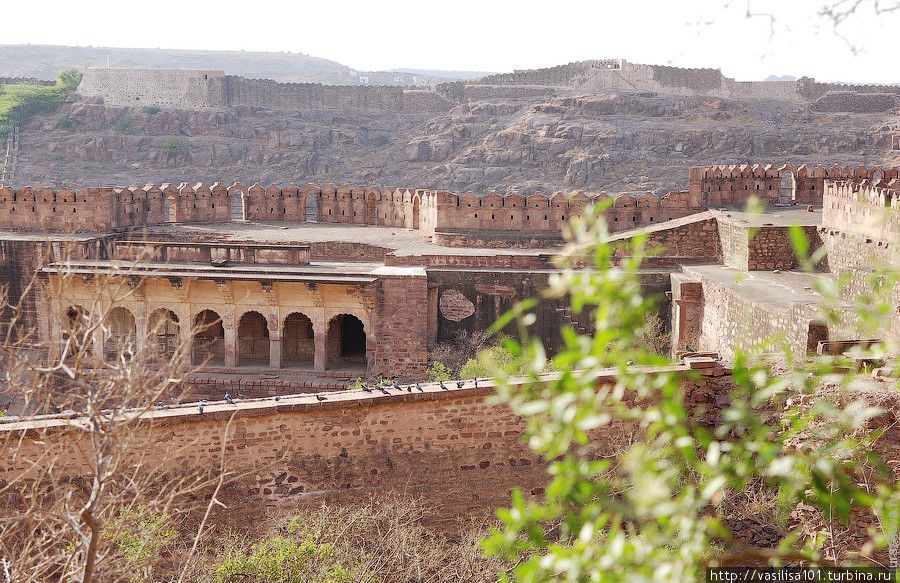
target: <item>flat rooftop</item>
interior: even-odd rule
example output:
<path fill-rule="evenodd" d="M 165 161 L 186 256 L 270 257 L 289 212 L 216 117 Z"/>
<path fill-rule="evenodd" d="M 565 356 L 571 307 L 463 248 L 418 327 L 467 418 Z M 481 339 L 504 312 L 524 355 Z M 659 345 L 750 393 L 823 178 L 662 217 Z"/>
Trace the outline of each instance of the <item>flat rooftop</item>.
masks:
<path fill-rule="evenodd" d="M 806 206 L 797 205 L 784 207 L 768 206 L 758 213 L 752 213 L 743 208 L 727 208 L 723 207 L 711 210 L 717 220 L 740 223 L 754 227 L 770 226 L 787 227 L 794 225 L 803 226 L 817 226 L 822 224 L 822 206 L 813 206 L 811 213 Z"/>
<path fill-rule="evenodd" d="M 337 224 L 333 223 L 302 224 L 253 222 L 226 222 L 202 224 L 170 224 L 149 226 L 145 229 L 135 230 L 133 234 L 144 232 L 153 237 L 164 237 L 170 239 L 180 239 L 189 238 L 208 241 L 247 241 L 259 243 L 275 243 L 308 244 L 338 242 L 363 244 L 382 248 L 399 256 L 445 255 L 475 256 L 492 255 L 519 255 L 534 256 L 557 252 L 559 248 L 533 249 L 488 248 L 484 247 L 445 247 L 429 242 L 423 231 L 394 227 Z"/>
<path fill-rule="evenodd" d="M 834 280 L 831 273 L 812 273 L 793 271 L 754 271 L 746 272 L 722 265 L 683 266 L 683 272 L 687 275 L 713 282 L 734 291 L 744 297 L 778 311 L 787 311 L 792 304 L 796 303 L 821 304 L 824 298 L 814 290 L 815 280 Z"/>

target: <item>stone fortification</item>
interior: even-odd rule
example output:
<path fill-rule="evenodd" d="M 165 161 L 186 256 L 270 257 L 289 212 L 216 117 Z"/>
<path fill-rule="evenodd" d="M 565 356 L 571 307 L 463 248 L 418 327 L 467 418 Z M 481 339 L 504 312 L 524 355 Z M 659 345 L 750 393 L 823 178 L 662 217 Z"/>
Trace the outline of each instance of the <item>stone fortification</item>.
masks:
<path fill-rule="evenodd" d="M 23 231 L 81 231 L 98 232 L 163 223 L 204 223 L 236 220 L 333 223 L 388 226 L 423 230 L 429 235 L 445 230 L 558 232 L 568 219 L 582 213 L 589 204 L 614 198 L 606 214 L 612 230 L 623 230 L 693 214 L 703 209 L 694 204 L 685 190 L 660 197 L 652 193 L 611 195 L 603 193 L 506 194 L 488 193 L 484 195 L 420 189 L 367 188 L 306 185 L 268 186 L 215 183 L 177 186 L 169 184 L 122 188 L 94 188 L 78 191 L 44 188 L 0 189 L 0 228 Z"/>
<path fill-rule="evenodd" d="M 826 167 L 819 164 L 813 167 L 806 165 L 797 166 L 787 165 L 776 167 L 772 165 L 746 164 L 742 165 L 722 165 L 693 167 L 689 171 L 689 190 L 691 198 L 708 207 L 725 206 L 745 206 L 752 196 L 764 203 L 803 204 L 822 205 L 825 180 L 892 180 L 900 176 L 900 169 L 896 168 L 837 166 Z"/>
<path fill-rule="evenodd" d="M 231 106 L 257 107 L 269 109 L 299 110 L 306 109 L 332 109 L 381 112 L 419 112 L 442 111 L 449 108 L 449 102 L 439 94 L 429 91 L 407 89 L 397 86 L 342 86 L 313 83 L 283 83 L 267 79 L 250 79 L 238 76 L 226 76 L 222 70 L 189 70 L 87 68 L 77 91 L 84 97 L 102 99 L 105 105 L 122 106 L 148 106 L 176 109 L 220 109 Z"/>

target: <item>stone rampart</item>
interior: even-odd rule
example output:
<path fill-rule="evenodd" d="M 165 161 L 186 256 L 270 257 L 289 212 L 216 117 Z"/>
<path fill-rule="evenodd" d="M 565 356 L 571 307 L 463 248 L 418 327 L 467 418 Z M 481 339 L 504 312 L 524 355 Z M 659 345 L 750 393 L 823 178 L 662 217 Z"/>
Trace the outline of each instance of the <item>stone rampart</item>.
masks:
<path fill-rule="evenodd" d="M 462 194 L 422 189 L 364 188 L 326 184 L 323 188 L 312 184 L 263 187 L 257 184 L 247 187 L 239 183 L 227 187 L 219 182 L 209 185 L 167 184 L 139 187 L 93 188 L 75 192 L 64 189 L 0 188 L 0 229 L 26 231 L 101 232 L 162 223 L 204 223 L 234 220 L 337 223 L 421 229 L 431 236 L 437 231 L 526 231 L 542 233 L 558 232 L 568 219 L 584 212 L 587 206 L 611 198 L 607 193 L 535 193 L 527 196 L 516 193 L 501 195 L 493 191 L 481 196 L 471 192 Z M 705 209 L 693 205 L 686 190 L 659 197 L 651 193 L 618 195 L 605 213 L 612 230 L 619 231 L 690 215 Z"/>
<path fill-rule="evenodd" d="M 689 189 L 691 204 L 709 207 L 726 206 L 745 206 L 752 196 L 764 203 L 807 204 L 822 205 L 826 179 L 837 180 L 870 180 L 874 178 L 892 180 L 900 175 L 900 168 L 837 166 L 826 167 L 821 165 L 809 166 L 805 164 L 796 167 L 789 165 L 777 167 L 773 165 L 745 164 L 741 165 L 720 165 L 692 167 L 689 171 Z"/>
<path fill-rule="evenodd" d="M 444 388 L 428 383 L 420 391 L 392 390 L 389 396 L 379 392 L 347 391 L 327 394 L 327 400 L 321 402 L 311 395 L 249 401 L 207 403 L 202 413 L 196 404 L 146 412 L 137 425 L 128 459 L 150 470 L 181 476 L 220 467 L 220 455 L 224 446 L 226 469 L 234 477 L 222 500 L 228 504 L 234 499 L 244 510 L 261 510 L 267 506 L 291 506 L 349 502 L 395 489 L 411 497 L 422 496 L 448 517 L 488 512 L 496 506 L 508 504 L 510 489 L 519 487 L 527 494 L 539 494 L 547 480 L 545 464 L 535 457 L 523 440 L 524 422 L 504 404 L 491 399 L 494 384 L 482 379 L 477 389 L 470 380 L 460 389 L 453 381 Z M 89 434 L 81 430 L 82 419 L 50 417 L 0 424 L 0 438 L 7 462 L 0 471 L 0 481 L 33 479 L 49 468 L 56 480 L 88 476 L 90 447 L 83 448 Z M 709 358 L 696 378 L 684 378 L 685 392 L 694 404 L 712 403 L 730 387 L 731 378 Z M 593 433 L 593 443 L 598 455 L 614 455 L 633 430 L 616 422 Z M 613 383 L 613 371 L 604 372 L 597 383 Z M 664 369 L 687 373 L 689 365 L 673 365 Z"/>
<path fill-rule="evenodd" d="M 900 238 L 900 179 L 895 171 L 892 178 L 886 173 L 861 179 L 827 180 L 825 184 L 823 211 L 823 228 L 832 230 L 852 233 L 889 244 L 895 244 Z"/>
<path fill-rule="evenodd" d="M 220 70 L 111 69 L 107 68 L 88 68 L 77 91 L 84 97 L 102 99 L 106 105 L 133 107 L 151 106 L 174 109 L 220 109 L 231 106 L 289 110 L 332 109 L 358 111 L 422 113 L 448 110 L 451 102 L 436 92 L 406 89 L 398 86 L 339 86 L 314 83 L 283 83 L 268 79 L 252 79 L 236 76 L 227 76 Z"/>

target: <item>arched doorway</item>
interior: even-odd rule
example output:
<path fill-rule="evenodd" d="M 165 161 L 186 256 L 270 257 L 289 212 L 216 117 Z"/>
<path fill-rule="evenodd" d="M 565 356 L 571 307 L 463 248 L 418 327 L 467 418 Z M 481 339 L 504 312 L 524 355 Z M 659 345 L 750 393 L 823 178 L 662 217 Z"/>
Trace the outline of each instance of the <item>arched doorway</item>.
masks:
<path fill-rule="evenodd" d="M 192 360 L 195 365 L 207 364 L 221 367 L 225 362 L 224 326 L 220 317 L 214 310 L 202 310 L 195 318 L 195 331 L 192 344 Z"/>
<path fill-rule="evenodd" d="M 318 206 L 315 192 L 309 191 L 306 196 L 305 204 L 306 212 L 306 222 L 313 223 L 318 222 Z"/>
<path fill-rule="evenodd" d="M 238 366 L 269 366 L 270 345 L 268 323 L 263 315 L 255 311 L 251 311 L 244 314 L 239 321 L 238 334 Z"/>
<path fill-rule="evenodd" d="M 282 334 L 282 358 L 284 367 L 311 367 L 314 362 L 314 353 L 315 349 L 314 334 L 311 320 L 303 314 L 294 312 L 285 319 Z"/>
<path fill-rule="evenodd" d="M 153 344 L 157 355 L 161 357 L 170 358 L 173 356 L 179 344 L 180 332 L 179 320 L 177 316 L 172 310 L 161 308 L 153 312 L 149 319 L 149 332 L 148 336 L 151 340 Z"/>
<path fill-rule="evenodd" d="M 791 171 L 783 171 L 780 178 L 779 204 L 791 204 L 796 198 L 796 179 L 794 173 Z"/>
<path fill-rule="evenodd" d="M 115 361 L 121 356 L 129 360 L 136 352 L 136 324 L 134 316 L 127 308 L 119 306 L 112 309 L 107 316 L 107 322 L 108 336 L 104 343 L 104 353 L 107 361 Z"/>
<path fill-rule="evenodd" d="M 90 336 L 88 333 L 90 326 L 90 319 L 85 309 L 81 306 L 76 305 L 67 308 L 63 325 L 64 327 L 62 335 L 63 345 L 63 349 L 66 357 L 76 356 L 82 354 L 90 354 L 92 349 Z"/>
<path fill-rule="evenodd" d="M 245 194 L 238 188 L 232 191 L 229 201 L 230 209 L 230 220 L 234 222 L 246 221 Z"/>
<path fill-rule="evenodd" d="M 163 193 L 162 203 L 163 211 L 164 221 L 173 223 L 177 221 L 177 203 L 174 197 L 168 193 Z"/>
<path fill-rule="evenodd" d="M 332 318 L 328 325 L 326 348 L 326 360 L 328 368 L 339 368 L 344 369 L 348 368 L 365 370 L 367 366 L 366 349 L 366 336 L 363 323 L 355 316 L 348 314 L 342 314 Z"/>
<path fill-rule="evenodd" d="M 420 229 L 420 198 L 415 196 L 413 200 L 412 219 L 412 228 L 416 230 Z"/>

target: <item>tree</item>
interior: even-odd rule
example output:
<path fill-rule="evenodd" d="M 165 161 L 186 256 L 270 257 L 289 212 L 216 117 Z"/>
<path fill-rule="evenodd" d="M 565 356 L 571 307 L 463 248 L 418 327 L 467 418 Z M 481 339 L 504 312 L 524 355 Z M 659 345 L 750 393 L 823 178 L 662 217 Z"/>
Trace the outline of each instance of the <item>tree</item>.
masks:
<path fill-rule="evenodd" d="M 810 534 L 787 520 L 800 503 L 816 509 L 828 524 L 847 523 L 855 512 L 882 512 L 900 503 L 894 478 L 870 448 L 879 433 L 867 429 L 866 423 L 880 412 L 849 392 L 856 379 L 844 357 L 824 357 L 798 363 L 787 357 L 787 371 L 778 375 L 758 354 L 739 354 L 733 368 L 733 388 L 727 404 L 711 422 L 703 421 L 685 398 L 681 375 L 667 371 L 650 376 L 627 365 L 664 364 L 665 359 L 646 350 L 637 333 L 654 306 L 641 293 L 637 271 L 645 254 L 643 237 L 635 238 L 627 259 L 615 266 L 603 220 L 589 213 L 585 219 L 573 219 L 567 231 L 568 244 L 560 260 L 567 266 L 579 255 L 589 255 L 596 269 L 588 271 L 567 270 L 551 279 L 549 296 L 570 296 L 573 310 L 590 310 L 597 328 L 592 337 L 564 328 L 565 347 L 553 360 L 560 378 L 538 381 L 547 361 L 541 342 L 529 333 L 534 302 L 523 303 L 496 323 L 495 330 L 516 321 L 520 340 L 506 339 L 505 344 L 528 368 L 529 382 L 519 387 L 499 378 L 501 396 L 526 420 L 528 444 L 549 462 L 550 482 L 541 501 L 528 501 L 517 491 L 510 508 L 499 512 L 502 525 L 484 543 L 487 551 L 519 562 L 506 576 L 521 581 L 617 581 L 621 580 L 700 581 L 707 566 L 738 564 L 795 562 L 824 565 L 845 561 L 848 555 L 836 549 L 827 532 Z M 783 529 L 778 546 L 761 549 L 743 542 L 729 522 L 729 508 L 757 492 L 770 501 Z M 590 435 L 614 424 L 632 427 L 636 437 L 612 460 L 597 456 Z M 860 323 L 874 323 L 870 316 L 884 313 L 884 305 L 873 302 L 858 306 Z M 615 369 L 616 385 L 596 387 L 599 369 Z M 811 262 L 799 228 L 791 232 L 803 261 Z M 827 384 L 830 391 L 811 400 L 803 397 Z M 825 283 L 821 293 L 837 298 Z"/>

